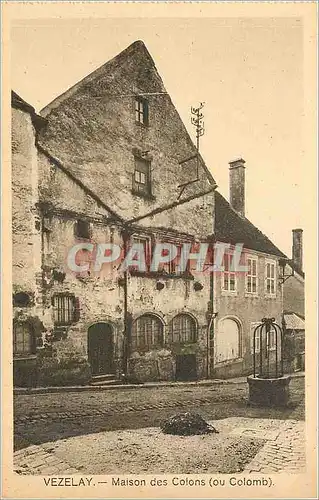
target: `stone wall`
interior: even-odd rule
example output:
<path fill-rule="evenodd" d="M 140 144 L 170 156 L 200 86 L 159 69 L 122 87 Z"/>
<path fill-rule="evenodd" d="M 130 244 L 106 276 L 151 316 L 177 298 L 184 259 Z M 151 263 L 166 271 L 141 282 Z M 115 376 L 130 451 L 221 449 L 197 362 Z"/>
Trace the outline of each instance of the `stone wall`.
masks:
<path fill-rule="evenodd" d="M 304 317 L 305 315 L 305 289 L 304 278 L 295 272 L 294 276 L 289 277 L 284 284 L 283 298 L 284 302 L 284 310 L 290 312 L 294 312 Z M 286 274 L 291 274 L 291 269 L 288 265 L 285 271 Z"/>
<path fill-rule="evenodd" d="M 43 290 L 43 321 L 47 329 L 52 334 L 55 356 L 62 358 L 74 353 L 87 359 L 88 353 L 88 327 L 99 322 L 106 322 L 112 326 L 114 346 L 114 371 L 118 377 L 125 368 L 123 364 L 124 354 L 124 289 L 118 269 L 119 261 L 102 268 L 102 273 L 82 273 L 78 276 L 67 267 L 67 253 L 78 240 L 74 237 L 74 225 L 78 217 L 89 222 L 91 231 L 90 244 L 114 242 L 123 248 L 122 230 L 129 227 L 111 217 L 107 210 L 101 206 L 82 188 L 71 178 L 44 155 L 39 155 L 40 183 L 40 203 L 43 208 L 43 255 L 45 286 Z M 178 353 L 195 354 L 198 378 L 206 377 L 207 363 L 207 312 L 209 307 L 210 281 L 208 276 L 198 278 L 202 286 L 201 290 L 194 290 L 194 279 L 180 277 L 163 279 L 164 289 L 157 291 L 156 284 L 159 278 L 149 275 L 139 276 L 131 275 L 128 280 L 127 294 L 128 316 L 133 320 L 144 314 L 154 313 L 161 316 L 164 324 L 164 337 L 166 327 L 171 319 L 179 313 L 186 312 L 194 316 L 198 326 L 196 343 L 191 345 L 175 346 L 168 345 L 165 341 L 163 349 L 152 350 L 141 355 L 137 352 L 130 352 L 129 374 L 140 380 L 161 379 L 175 379 L 175 358 Z M 54 327 L 53 320 L 52 296 L 61 293 L 69 293 L 77 297 L 78 313 L 76 322 L 62 329 Z M 193 206 L 189 216 L 184 208 L 176 206 L 170 210 L 172 219 L 179 221 L 185 232 L 198 240 L 201 235 L 202 228 L 194 225 Z M 140 229 L 160 241 L 167 237 L 168 230 L 155 226 L 153 218 L 148 218 Z M 211 200 L 206 196 L 204 210 L 212 211 Z M 170 237 L 177 235 L 180 241 L 184 241 L 183 235 L 173 231 Z M 135 224 L 130 231 L 139 234 L 139 226 Z"/>

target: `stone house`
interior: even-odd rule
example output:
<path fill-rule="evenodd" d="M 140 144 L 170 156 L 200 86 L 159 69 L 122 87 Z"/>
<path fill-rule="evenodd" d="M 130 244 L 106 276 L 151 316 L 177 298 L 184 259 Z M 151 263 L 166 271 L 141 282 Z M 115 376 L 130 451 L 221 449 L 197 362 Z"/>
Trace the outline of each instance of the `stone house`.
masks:
<path fill-rule="evenodd" d="M 229 204 L 219 192 L 215 192 L 215 219 L 214 234 L 215 240 L 229 245 L 224 260 L 224 272 L 214 273 L 213 296 L 214 325 L 211 334 L 214 340 L 211 344 L 211 376 L 219 378 L 235 376 L 252 373 L 253 335 L 256 327 L 263 317 L 274 317 L 277 324 L 282 325 L 283 302 L 283 288 L 282 281 L 283 266 L 287 259 L 285 255 L 256 227 L 245 217 L 245 161 L 240 158 L 229 163 L 229 176 L 230 200 Z M 241 243 L 243 246 L 243 255 L 240 263 L 247 266 L 247 271 L 232 271 L 233 252 L 235 245 Z M 275 352 L 275 331 L 270 333 L 270 347 L 272 357 Z M 256 349 L 259 350 L 259 344 L 256 340 Z"/>
<path fill-rule="evenodd" d="M 53 356 L 60 360 L 69 358 L 88 359 L 95 377 L 113 375 L 118 378 L 124 373 L 140 380 L 206 377 L 209 367 L 207 332 L 210 310 L 210 276 L 202 276 L 195 281 L 190 269 L 178 274 L 173 263 L 162 267 L 156 274 L 149 271 L 119 274 L 117 263 L 108 267 L 103 277 L 91 269 L 84 273 L 70 273 L 66 262 L 68 251 L 78 242 L 116 243 L 122 248 L 135 241 L 142 242 L 146 255 L 156 242 L 193 243 L 211 238 L 213 229 L 215 181 L 197 152 L 166 91 L 147 50 L 142 42 L 137 42 L 47 106 L 41 114 L 46 126 L 36 134 L 25 129 L 30 145 L 34 148 L 36 196 L 28 202 L 30 211 L 36 211 L 39 247 L 36 251 L 42 282 L 37 282 L 37 292 L 41 298 L 35 315 L 40 318 L 46 340 L 53 348 Z M 21 363 L 24 353 L 16 351 L 16 359 Z"/>
<path fill-rule="evenodd" d="M 229 377 L 250 372 L 252 364 L 252 329 L 263 317 L 270 316 L 281 322 L 283 307 L 282 271 L 286 256 L 244 216 L 244 161 L 240 159 L 230 163 L 230 204 L 216 190 L 216 183 L 190 138 L 143 42 L 138 41 L 64 93 L 43 109 L 40 116 L 16 94 L 12 94 L 13 294 L 15 384 L 56 383 L 55 372 L 68 384 L 72 370 L 74 386 L 87 381 L 85 366 L 89 366 L 96 384 L 125 377 L 140 381 L 199 379 L 209 377 Z M 224 243 L 231 245 L 223 262 L 225 271 L 196 273 L 196 263 L 191 262 L 182 273 L 178 269 L 183 245 L 188 244 L 194 253 L 202 242 L 207 244 Z M 127 272 L 120 267 L 121 258 L 108 263 L 109 243 L 120 249 L 120 256 L 128 255 L 133 244 L 141 246 L 146 266 L 141 270 L 132 265 Z M 150 261 L 156 243 L 177 246 L 177 256 L 173 262 L 162 263 L 156 271 L 151 268 Z M 238 242 L 244 245 L 242 263 L 248 266 L 248 272 L 232 272 L 233 248 Z M 82 268 L 70 269 L 69 258 L 76 245 L 80 245 L 74 263 Z M 96 258 L 105 264 L 96 267 Z"/>

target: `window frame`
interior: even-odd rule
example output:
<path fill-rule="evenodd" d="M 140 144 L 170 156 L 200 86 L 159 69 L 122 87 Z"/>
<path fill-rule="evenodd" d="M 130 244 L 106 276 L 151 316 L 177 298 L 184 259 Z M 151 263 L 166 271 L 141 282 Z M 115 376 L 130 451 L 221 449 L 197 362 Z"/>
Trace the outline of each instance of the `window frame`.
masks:
<path fill-rule="evenodd" d="M 276 274 L 277 268 L 276 264 L 277 264 L 276 260 L 272 259 L 265 259 L 265 296 L 270 297 L 276 297 L 277 293 L 277 278 Z M 273 277 L 269 276 L 268 278 L 267 273 L 267 265 L 272 266 L 273 266 L 274 272 L 274 273 Z M 269 279 L 271 284 L 272 282 L 274 286 L 274 291 L 272 292 L 273 291 L 268 292 L 267 289 L 267 282 Z M 270 275 L 271 273 L 271 267 L 270 268 Z"/>
<path fill-rule="evenodd" d="M 175 345 L 196 344 L 198 340 L 198 325 L 196 319 L 189 313 L 184 312 L 176 315 L 171 319 L 168 325 L 167 338 L 167 343 Z M 194 331 L 190 331 L 190 337 L 188 338 L 184 335 L 183 328 L 182 324 L 177 330 L 178 340 L 175 339 L 176 333 L 174 333 L 174 321 L 181 319 L 189 320 Z M 186 334 L 187 332 L 187 324 L 186 326 Z"/>
<path fill-rule="evenodd" d="M 222 292 L 224 295 L 228 294 L 232 295 L 236 295 L 237 293 L 237 277 L 236 272 L 231 270 L 233 262 L 234 257 L 233 253 L 225 252 L 224 255 L 223 259 L 223 263 L 224 269 L 221 274 L 221 286 Z M 231 277 L 233 277 L 234 281 L 234 290 L 230 289 Z M 225 289 L 225 279 L 226 275 L 228 279 L 228 283 L 229 287 Z M 225 259 L 226 257 L 227 265 L 228 269 L 226 269 L 226 264 Z"/>
<path fill-rule="evenodd" d="M 65 293 L 56 293 L 52 296 L 53 316 L 53 320 L 54 326 L 58 327 L 65 326 L 69 326 L 77 321 L 76 312 L 77 314 L 77 309 L 76 298 L 74 294 L 69 293 Z M 68 308 L 64 307 L 63 313 L 59 313 L 59 306 L 61 306 L 62 302 L 59 303 L 59 299 L 68 299 Z M 66 319 L 65 313 L 68 309 L 68 318 Z M 54 302 L 57 298 L 57 304 Z M 70 304 L 72 305 L 72 309 L 70 309 Z M 58 316 L 62 316 L 61 320 Z"/>
<path fill-rule="evenodd" d="M 188 260 L 186 264 L 186 269 L 182 272 L 178 272 L 176 268 L 177 268 L 180 263 L 183 245 L 185 243 L 181 243 L 167 239 L 161 239 L 159 243 L 163 243 L 173 245 L 177 248 L 177 254 L 174 260 L 166 263 L 162 263 L 160 269 L 157 271 L 165 276 L 172 277 L 179 277 L 185 275 L 190 275 L 190 261 Z"/>
<path fill-rule="evenodd" d="M 130 274 L 141 273 L 145 274 L 150 272 L 150 268 L 152 255 L 152 237 L 149 235 L 134 233 L 136 234 L 131 235 L 129 248 L 131 248 L 133 244 L 133 243 L 137 243 L 142 242 L 142 243 L 144 247 L 144 253 L 145 257 L 146 271 L 142 271 L 138 268 L 135 268 L 131 269 L 130 267 Z"/>
<path fill-rule="evenodd" d="M 152 313 L 146 313 L 139 316 L 133 321 L 130 343 L 130 348 L 132 352 L 147 352 L 158 349 L 162 349 L 164 345 L 164 328 L 163 321 L 156 315 Z M 151 342 L 149 342 L 149 332 L 147 332 L 147 321 L 151 320 L 151 325 L 152 331 L 150 332 L 151 338 Z M 155 324 L 158 331 L 153 329 Z M 141 339 L 143 335 L 143 342 L 141 343 Z M 140 323 L 144 321 L 144 324 Z M 144 329 L 144 332 L 141 330 Z M 157 335 L 157 338 L 154 337 Z"/>
<path fill-rule="evenodd" d="M 16 322 L 14 321 L 13 325 L 12 338 L 13 358 L 23 358 L 35 355 L 36 353 L 36 346 L 34 332 L 32 327 L 29 323 L 25 322 Z M 22 344 L 24 348 L 25 343 L 26 344 L 24 336 L 27 333 L 29 338 L 27 343 L 28 343 L 28 350 L 23 349 L 21 352 L 18 352 L 16 348 L 17 344 L 17 334 L 16 327 L 21 327 L 26 329 L 22 331 L 23 339 Z M 18 343 L 21 344 L 21 342 Z M 27 328 L 27 332 L 26 331 Z"/>
<path fill-rule="evenodd" d="M 134 103 L 135 123 L 143 126 L 148 127 L 149 125 L 149 103 L 147 99 L 142 96 L 140 96 L 136 95 L 135 98 Z"/>
<path fill-rule="evenodd" d="M 74 236 L 79 239 L 84 240 L 90 240 L 91 238 L 91 226 L 90 222 L 84 219 L 80 218 L 79 218 L 75 221 L 74 226 Z M 87 234 L 84 236 L 80 234 L 79 235 L 78 226 L 85 223 L 87 231 L 83 231 Z"/>
<path fill-rule="evenodd" d="M 132 193 L 141 197 L 152 199 L 154 198 L 152 194 L 151 164 L 151 159 L 143 158 L 135 155 L 134 160 L 134 171 L 132 175 Z M 145 182 L 139 182 L 141 181 L 143 175 Z M 140 180 L 136 180 L 139 176 Z"/>
<path fill-rule="evenodd" d="M 214 359 L 215 363 L 221 365 L 225 365 L 243 360 L 243 329 L 242 324 L 238 318 L 233 316 L 223 316 L 218 322 L 217 334 L 215 337 L 214 346 L 214 350 L 215 354 Z M 220 360 L 217 359 L 218 351 L 218 337 L 221 333 L 220 325 L 226 320 L 233 321 L 237 326 L 238 337 L 237 340 L 237 356 Z"/>
<path fill-rule="evenodd" d="M 249 269 L 245 274 L 245 294 L 249 296 L 258 296 L 259 292 L 259 281 L 258 274 L 259 262 L 259 258 L 257 255 L 253 255 L 249 254 L 246 258 L 247 265 L 249 268 L 249 260 L 256 263 L 256 274 L 249 274 Z M 256 289 L 255 291 L 251 290 L 249 291 L 248 289 L 249 277 L 257 279 L 256 280 Z M 253 288 L 253 279 L 251 282 L 251 288 Z M 253 266 L 253 264 L 251 268 L 252 270 Z"/>

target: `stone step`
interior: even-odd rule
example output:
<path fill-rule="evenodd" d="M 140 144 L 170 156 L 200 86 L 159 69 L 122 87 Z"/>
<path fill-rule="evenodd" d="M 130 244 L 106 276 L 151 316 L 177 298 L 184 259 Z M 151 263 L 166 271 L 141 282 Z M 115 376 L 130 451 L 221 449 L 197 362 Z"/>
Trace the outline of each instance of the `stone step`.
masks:
<path fill-rule="evenodd" d="M 121 383 L 117 380 L 114 374 L 104 374 L 102 375 L 94 376 L 93 375 L 92 380 L 90 385 L 98 386 L 105 385 L 113 385 Z"/>

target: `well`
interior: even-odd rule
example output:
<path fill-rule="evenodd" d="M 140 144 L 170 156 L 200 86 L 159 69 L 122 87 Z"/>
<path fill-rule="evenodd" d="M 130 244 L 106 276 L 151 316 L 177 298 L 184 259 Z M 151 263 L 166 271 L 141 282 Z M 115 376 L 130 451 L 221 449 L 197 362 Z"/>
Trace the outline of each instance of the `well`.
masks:
<path fill-rule="evenodd" d="M 275 318 L 263 318 L 261 322 L 254 330 L 253 343 L 253 374 L 247 377 L 249 389 L 249 403 L 254 405 L 265 406 L 287 406 L 289 399 L 289 385 L 291 377 L 283 374 L 283 329 L 275 322 Z"/>

